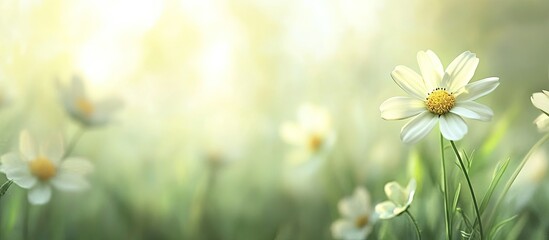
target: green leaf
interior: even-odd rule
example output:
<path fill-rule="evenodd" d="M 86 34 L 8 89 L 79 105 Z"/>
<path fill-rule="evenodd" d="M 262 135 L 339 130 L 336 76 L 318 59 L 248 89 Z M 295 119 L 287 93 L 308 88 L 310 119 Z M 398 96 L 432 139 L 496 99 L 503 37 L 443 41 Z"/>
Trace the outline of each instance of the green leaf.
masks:
<path fill-rule="evenodd" d="M 9 180 L 7 181 L 3 184 L 0 186 L 0 197 L 2 197 L 6 193 L 13 182 L 12 180 Z"/>
<path fill-rule="evenodd" d="M 498 232 L 504 225 L 512 221 L 518 217 L 518 215 L 515 215 L 502 221 L 496 225 L 492 228 L 489 235 L 490 237 L 494 237 Z"/>
<path fill-rule="evenodd" d="M 461 188 L 461 183 L 459 183 L 456 191 L 454 197 L 452 207 L 452 209 L 454 213 L 454 215 L 457 210 L 457 204 L 459 199 Z"/>
<path fill-rule="evenodd" d="M 480 212 L 483 213 L 487 206 L 494 192 L 502 177 L 506 171 L 509 165 L 511 159 L 507 158 L 506 160 L 502 161 L 499 162 L 492 176 L 492 178 L 489 186 L 487 191 L 482 200 L 480 208 Z"/>
<path fill-rule="evenodd" d="M 468 173 L 469 171 L 470 170 L 472 166 L 473 160 L 471 156 L 473 156 L 475 152 L 474 149 L 469 156 L 465 151 L 463 151 L 463 155 L 465 158 L 467 162 Z"/>
<path fill-rule="evenodd" d="M 459 213 L 463 220 L 463 224 L 464 223 L 467 230 L 468 231 L 461 230 L 460 232 L 461 236 L 465 239 L 471 239 L 471 238 L 473 235 L 474 228 L 472 226 L 470 221 L 462 210 L 461 208 L 456 208 L 457 212 Z M 472 232 L 467 232 L 470 231 Z"/>

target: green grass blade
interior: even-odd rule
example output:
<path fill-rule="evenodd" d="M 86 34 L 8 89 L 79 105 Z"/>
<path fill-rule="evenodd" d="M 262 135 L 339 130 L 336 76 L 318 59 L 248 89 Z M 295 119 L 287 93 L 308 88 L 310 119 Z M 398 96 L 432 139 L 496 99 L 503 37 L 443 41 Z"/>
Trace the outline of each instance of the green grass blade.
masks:
<path fill-rule="evenodd" d="M 519 164 L 519 165 L 515 170 L 512 175 L 507 182 L 504 188 L 495 205 L 494 210 L 492 213 L 492 216 L 497 210 L 508 192 L 511 186 L 514 182 L 517 177 L 528 160 L 533 153 L 534 152 L 549 139 L 549 134 L 547 134 L 543 137 L 533 146 L 532 147 Z"/>
<path fill-rule="evenodd" d="M 462 218 L 464 223 L 467 230 L 467 231 L 462 230 L 460 231 L 460 235 L 465 239 L 469 239 L 472 237 L 474 229 L 470 221 L 465 214 L 461 208 L 456 208 L 456 210 Z"/>
<path fill-rule="evenodd" d="M 2 197 L 6 193 L 13 182 L 14 181 L 10 180 L 8 181 L 7 181 L 3 184 L 0 186 L 0 197 Z"/>
<path fill-rule="evenodd" d="M 481 213 L 482 214 L 486 208 L 492 196 L 502 177 L 508 168 L 511 158 L 507 158 L 506 160 L 502 161 L 499 162 L 493 175 L 487 191 L 485 194 L 481 203 L 480 209 Z"/>
<path fill-rule="evenodd" d="M 459 199 L 461 188 L 461 183 L 459 183 L 454 196 L 452 207 L 452 211 L 455 213 L 457 210 L 457 204 Z"/>
<path fill-rule="evenodd" d="M 501 230 L 503 226 L 509 223 L 514 220 L 519 216 L 517 215 L 515 215 L 502 221 L 494 226 L 491 230 L 489 236 L 490 236 L 489 239 L 490 239 L 494 238 L 496 234 L 497 234 L 499 230 Z"/>

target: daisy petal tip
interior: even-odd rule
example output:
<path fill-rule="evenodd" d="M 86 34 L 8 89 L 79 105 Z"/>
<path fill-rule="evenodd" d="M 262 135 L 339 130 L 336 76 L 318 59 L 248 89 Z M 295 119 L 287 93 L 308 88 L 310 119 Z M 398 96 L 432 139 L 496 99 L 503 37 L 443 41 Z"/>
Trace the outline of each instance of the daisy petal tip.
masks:
<path fill-rule="evenodd" d="M 448 139 L 446 140 L 454 141 L 458 141 L 462 139 L 466 134 L 468 132 L 466 132 L 460 135 L 448 135 L 443 133 L 444 138 Z"/>
<path fill-rule="evenodd" d="M 422 139 L 414 138 L 413 138 L 408 135 L 401 134 L 400 138 L 402 142 L 408 145 L 413 145 L 420 141 Z"/>

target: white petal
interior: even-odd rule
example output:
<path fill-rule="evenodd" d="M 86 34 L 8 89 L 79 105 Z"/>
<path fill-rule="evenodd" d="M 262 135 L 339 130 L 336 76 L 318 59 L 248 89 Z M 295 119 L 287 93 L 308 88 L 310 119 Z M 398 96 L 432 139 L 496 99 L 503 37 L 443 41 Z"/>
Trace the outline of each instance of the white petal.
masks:
<path fill-rule="evenodd" d="M 474 53 L 467 51 L 455 58 L 450 64 L 446 70 L 443 79 L 442 84 L 448 86 L 448 90 L 451 92 L 455 92 L 459 89 L 467 84 L 471 79 L 474 74 L 479 62 L 479 60 Z"/>
<path fill-rule="evenodd" d="M 391 75 L 393 79 L 399 86 L 401 88 L 410 95 L 422 100 L 427 96 L 427 91 L 424 83 L 422 77 L 412 70 L 407 67 L 403 66 L 398 66 L 392 71 Z"/>
<path fill-rule="evenodd" d="M 395 214 L 396 205 L 392 202 L 390 201 L 386 201 L 381 203 L 380 203 L 375 206 L 375 211 L 378 215 L 380 219 L 389 219 L 394 217 L 399 214 Z"/>
<path fill-rule="evenodd" d="M 364 208 L 369 209 L 370 205 L 370 196 L 368 191 L 363 187 L 357 187 L 354 192 L 353 197 L 355 201 L 355 202 L 360 203 L 361 207 L 361 208 L 366 209 Z"/>
<path fill-rule="evenodd" d="M 33 187 L 38 181 L 39 180 L 28 171 L 24 171 L 20 170 L 22 171 L 14 172 L 8 177 L 7 178 L 12 180 L 14 182 L 19 186 L 26 189 Z"/>
<path fill-rule="evenodd" d="M 484 105 L 471 101 L 467 101 L 465 102 L 459 102 L 452 108 L 450 112 L 457 114 L 463 117 L 484 121 L 490 121 L 493 115 L 493 111 L 488 107 Z"/>
<path fill-rule="evenodd" d="M 407 186 L 406 190 L 408 197 L 407 203 L 406 203 L 405 207 L 408 207 L 411 203 L 413 200 L 417 186 L 415 179 L 411 179 Z"/>
<path fill-rule="evenodd" d="M 339 212 L 344 216 L 348 218 L 354 218 L 358 216 L 369 215 L 371 211 L 370 200 L 370 195 L 366 189 L 362 187 L 357 187 L 353 193 L 353 195 L 345 198 L 341 199 L 338 204 Z"/>
<path fill-rule="evenodd" d="M 288 143 L 294 145 L 302 145 L 306 143 L 306 134 L 304 130 L 298 125 L 292 122 L 286 122 L 281 126 L 280 131 L 280 135 L 283 140 Z"/>
<path fill-rule="evenodd" d="M 37 145 L 36 145 L 34 140 L 27 130 L 23 130 L 20 134 L 20 150 L 22 154 L 26 157 L 26 160 L 34 160 L 37 156 Z"/>
<path fill-rule="evenodd" d="M 467 133 L 468 129 L 466 124 L 460 116 L 453 113 L 446 113 L 448 114 L 441 115 L 439 123 L 441 133 L 446 139 L 455 141 L 462 139 L 465 134 Z"/>
<path fill-rule="evenodd" d="M 64 172 L 66 173 L 60 173 L 56 176 L 50 180 L 51 184 L 57 188 L 58 189 L 64 191 L 78 191 L 86 189 L 90 186 L 89 185 L 88 181 L 81 175 L 72 173 L 68 173 Z"/>
<path fill-rule="evenodd" d="M 438 117 L 431 113 L 426 111 L 414 117 L 414 118 L 406 124 L 405 124 L 401 130 L 401 138 L 403 142 L 408 143 L 414 143 L 420 140 L 428 134 L 432 129 L 436 123 L 438 119 Z"/>
<path fill-rule="evenodd" d="M 34 185 L 36 186 L 29 190 L 28 195 L 28 199 L 31 204 L 44 204 L 48 202 L 50 200 L 51 196 L 51 186 L 45 183 L 41 183 L 36 185 Z"/>
<path fill-rule="evenodd" d="M 355 240 L 361 240 L 366 239 L 367 235 L 371 232 L 372 228 L 371 224 L 367 224 L 365 227 L 361 228 L 356 227 L 353 221 L 348 220 L 344 219 L 340 219 L 335 222 L 331 225 L 331 229 L 332 235 L 334 239 Z"/>
<path fill-rule="evenodd" d="M 77 174 L 81 175 L 85 175 L 90 173 L 94 170 L 94 166 L 91 163 L 91 162 L 84 158 L 78 157 L 69 157 L 62 162 L 60 166 L 60 171 Z"/>
<path fill-rule="evenodd" d="M 362 213 L 359 210 L 363 208 L 362 204 L 353 197 L 355 196 L 349 196 L 351 197 L 346 197 L 342 199 L 338 202 L 338 208 L 342 216 L 349 218 L 353 218 Z"/>
<path fill-rule="evenodd" d="M 534 93 L 531 97 L 531 100 L 534 106 L 544 112 L 544 113 L 549 115 L 549 92 L 545 91 L 541 92 Z"/>
<path fill-rule="evenodd" d="M 354 223 L 351 222 L 351 221 L 343 219 L 340 219 L 336 221 L 331 225 L 331 230 L 333 238 L 337 239 L 341 239 L 344 237 L 346 232 L 351 231 L 354 227 Z"/>
<path fill-rule="evenodd" d="M 49 140 L 48 142 L 44 144 L 44 143 L 40 145 L 40 154 L 46 157 L 50 160 L 55 163 L 58 163 L 61 159 L 64 153 L 63 141 L 61 136 L 57 135 Z"/>
<path fill-rule="evenodd" d="M 405 206 L 407 202 L 408 198 L 408 194 L 407 193 L 398 183 L 393 181 L 394 182 L 390 182 L 385 185 L 384 190 L 389 200 L 393 202 L 396 206 Z"/>
<path fill-rule="evenodd" d="M 7 178 L 14 181 L 18 185 L 23 188 L 29 188 L 33 186 L 37 181 L 36 177 L 33 176 L 29 170 L 28 163 L 21 160 L 19 154 L 13 153 L 9 153 L 2 156 L 1 159 L 2 164 L 1 167 L 1 171 L 5 173 Z"/>
<path fill-rule="evenodd" d="M 5 171 L 10 169 L 11 168 L 22 166 L 26 166 L 28 164 L 27 163 L 22 161 L 18 153 L 9 153 L 2 155 L 0 158 L 1 165 L 0 166 L 0 171 L 5 172 Z"/>
<path fill-rule="evenodd" d="M 436 54 L 430 50 L 425 51 L 427 52 L 420 51 L 417 55 L 417 58 L 421 73 L 425 82 L 426 89 L 428 92 L 431 91 L 437 87 L 439 87 L 444 73 L 444 69 L 440 60 Z"/>
<path fill-rule="evenodd" d="M 338 202 L 338 209 L 342 215 L 348 218 L 354 218 L 357 216 L 365 215 L 365 214 L 369 215 L 371 210 L 370 207 L 370 196 L 367 190 L 362 187 L 357 187 L 354 192 L 352 196 L 346 197 L 342 199 Z"/>
<path fill-rule="evenodd" d="M 536 125 L 538 129 L 538 130 L 543 131 L 549 131 L 549 116 L 544 113 L 541 113 L 534 121 L 534 122 Z"/>
<path fill-rule="evenodd" d="M 477 99 L 490 93 L 496 89 L 499 84 L 499 78 L 495 77 L 492 77 L 484 79 L 465 85 L 464 87 L 457 91 L 457 95 L 456 100 L 459 101 L 472 101 Z"/>
<path fill-rule="evenodd" d="M 423 101 L 413 98 L 407 97 L 392 97 L 382 103 L 380 107 L 381 117 L 386 120 L 398 120 L 408 118 L 417 115 L 422 112 L 426 111 L 425 104 Z"/>
<path fill-rule="evenodd" d="M 304 104 L 299 107 L 298 112 L 298 124 L 304 131 L 309 132 L 323 132 L 329 129 L 331 125 L 331 118 L 329 112 L 325 109 L 321 107 L 315 105 L 309 104 Z"/>

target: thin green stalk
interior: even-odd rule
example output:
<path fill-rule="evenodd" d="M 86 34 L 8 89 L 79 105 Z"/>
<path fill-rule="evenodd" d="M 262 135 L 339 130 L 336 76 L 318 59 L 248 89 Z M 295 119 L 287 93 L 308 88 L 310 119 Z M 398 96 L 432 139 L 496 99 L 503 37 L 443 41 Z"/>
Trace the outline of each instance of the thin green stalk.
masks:
<path fill-rule="evenodd" d="M 450 140 L 453 149 L 455 154 L 458 159 L 461 166 L 462 172 L 463 172 L 467 182 L 473 200 L 475 211 L 477 216 L 477 220 L 479 224 L 479 228 L 481 239 L 484 239 L 482 222 L 480 213 L 476 198 L 473 187 L 470 180 L 469 175 L 461 157 L 455 145 L 454 141 Z"/>
<path fill-rule="evenodd" d="M 449 208 L 448 201 L 448 187 L 446 173 L 445 161 L 444 146 L 444 139 L 442 133 L 440 136 L 441 159 L 442 171 L 443 189 L 444 205 L 445 211 L 445 215 L 446 233 L 447 239 L 451 240 L 452 238 L 451 224 Z"/>
<path fill-rule="evenodd" d="M 67 157 L 71 154 L 77 143 L 84 133 L 86 129 L 85 127 L 81 127 L 70 140 L 66 150 L 64 154 L 62 159 L 66 158 Z"/>
<path fill-rule="evenodd" d="M 405 212 L 408 216 L 414 225 L 415 227 L 417 236 L 419 240 L 421 240 L 421 235 L 420 230 L 418 226 L 417 222 L 410 212 L 407 209 Z"/>
<path fill-rule="evenodd" d="M 503 192 L 498 199 L 495 205 L 494 209 L 498 209 L 501 203 L 508 192 L 511 186 L 512 185 L 524 166 L 527 162 L 531 155 L 542 145 L 548 140 L 549 140 L 549 134 L 546 134 L 546 135 L 536 142 L 536 143 L 529 151 L 521 161 L 519 165 L 513 173 L 509 180 L 507 182 L 504 188 Z"/>

